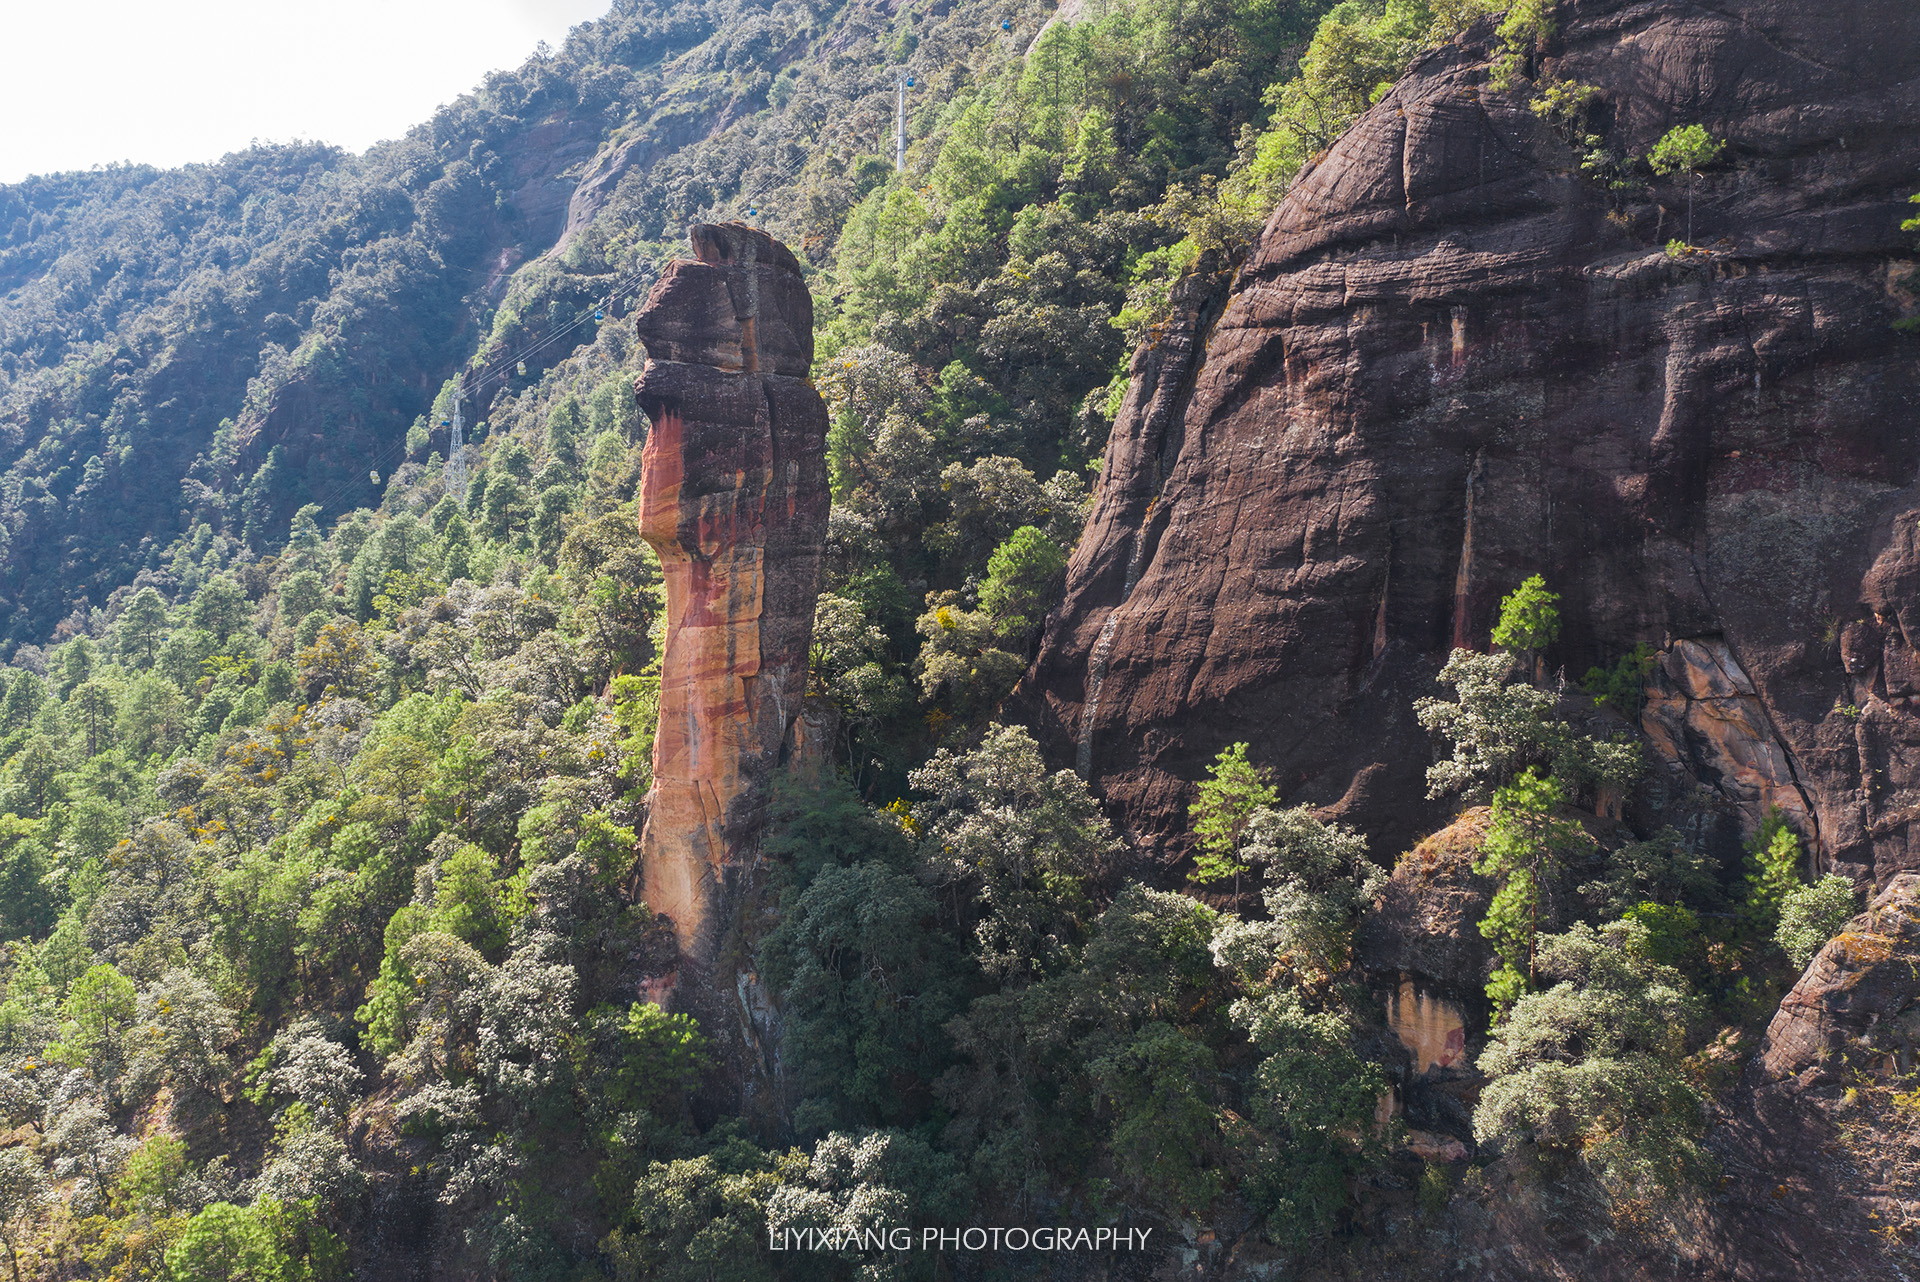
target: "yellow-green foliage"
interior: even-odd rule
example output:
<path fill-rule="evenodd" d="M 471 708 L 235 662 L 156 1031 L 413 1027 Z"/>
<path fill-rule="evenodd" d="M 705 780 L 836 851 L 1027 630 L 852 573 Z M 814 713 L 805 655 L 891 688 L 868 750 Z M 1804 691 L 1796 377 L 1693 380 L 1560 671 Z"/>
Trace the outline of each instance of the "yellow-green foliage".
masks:
<path fill-rule="evenodd" d="M 1748 843 L 1747 889 L 1744 915 L 1750 928 L 1757 934 L 1771 934 L 1777 925 L 1782 907 L 1791 892 L 1800 885 L 1798 868 L 1804 853 L 1798 836 L 1787 824 L 1784 814 L 1778 807 L 1771 807 L 1754 839 Z"/>
<path fill-rule="evenodd" d="M 1693 186 L 1700 170 L 1718 160 L 1725 150 L 1725 143 L 1715 139 L 1699 124 L 1674 128 L 1664 135 L 1649 153 L 1648 160 L 1654 172 L 1662 176 L 1683 172 L 1688 178 L 1688 218 L 1687 237 L 1681 248 L 1690 253 L 1693 237 Z M 1669 242 L 1668 255 L 1677 257 L 1674 244 Z"/>
<path fill-rule="evenodd" d="M 1724 143 L 1716 140 L 1699 123 L 1675 128 L 1664 135 L 1649 153 L 1649 161 L 1656 174 L 1686 173 L 1690 175 L 1718 159 L 1724 149 Z"/>
<path fill-rule="evenodd" d="M 1225 184 L 1222 201 L 1261 215 L 1274 204 L 1301 167 L 1328 148 L 1361 112 L 1384 95 L 1415 55 L 1438 35 L 1431 5 L 1394 0 L 1383 3 L 1347 0 L 1324 17 L 1299 67 L 1299 75 L 1269 87 L 1264 99 L 1275 112 L 1271 125 L 1256 139 L 1251 153 Z M 1464 11 L 1455 17 L 1471 21 Z"/>
<path fill-rule="evenodd" d="M 1553 15 L 1558 0 L 1516 0 L 1496 30 L 1504 46 L 1495 62 L 1489 85 L 1497 90 L 1512 90 L 1524 76 L 1532 58 L 1553 35 L 1557 25 Z"/>
<path fill-rule="evenodd" d="M 1212 168 L 1201 155 L 1203 118 L 1224 113 L 1261 116 L 1259 71 L 1285 64 L 1290 42 L 1320 6 L 1225 0 L 1185 0 L 1174 4 L 1116 0 L 1091 21 L 1051 25 L 1025 57 L 989 65 L 948 99 L 931 147 L 910 159 L 908 181 L 882 169 L 857 172 L 859 200 L 846 219 L 837 254 L 837 312 L 825 327 L 823 356 L 864 341 L 888 316 L 902 320 L 928 306 L 941 286 L 970 287 L 1002 268 L 1023 273 L 1055 247 L 1035 225 L 1037 211 L 1050 206 L 1088 222 L 1104 211 L 1150 203 L 1166 169 L 1197 176 Z M 1138 110 L 1148 100 L 1160 104 L 1151 114 Z"/>
<path fill-rule="evenodd" d="M 1587 110 L 1600 96 L 1601 92 L 1596 86 L 1574 81 L 1556 81 L 1541 85 L 1539 93 L 1528 103 L 1532 111 L 1559 126 L 1570 129 L 1578 123 Z"/>
<path fill-rule="evenodd" d="M 1559 635 L 1560 623 L 1558 608 L 1559 595 L 1547 589 L 1543 576 L 1536 574 L 1528 578 L 1512 593 L 1503 599 L 1500 616 L 1492 631 L 1491 639 L 1495 645 L 1507 650 L 1530 655 L 1555 641 Z"/>
<path fill-rule="evenodd" d="M 627 1044 L 609 1091 L 620 1107 L 659 1109 L 695 1087 L 709 1063 L 709 1043 L 690 1014 L 665 1012 L 653 1002 L 634 1002 L 619 1027 Z"/>
<path fill-rule="evenodd" d="M 1241 742 L 1222 749 L 1209 769 L 1208 778 L 1197 784 L 1197 797 L 1190 810 L 1191 824 L 1199 849 L 1192 879 L 1203 884 L 1239 875 L 1247 870 L 1239 855 L 1240 841 L 1256 809 L 1276 805 L 1280 795 L 1266 774 L 1248 761 L 1248 744 Z"/>
<path fill-rule="evenodd" d="M 1218 202 L 1252 232 L 1305 164 L 1322 154 L 1367 107 L 1380 100 L 1418 54 L 1456 38 L 1477 20 L 1507 8 L 1496 0 L 1345 0 L 1323 18 L 1295 76 L 1270 86 L 1264 98 L 1275 114 L 1221 188 Z M 1505 86 L 1501 74 L 1515 75 L 1534 46 L 1552 35 L 1552 0 L 1521 0 L 1498 29 L 1505 48 L 1496 67 L 1496 88 Z"/>

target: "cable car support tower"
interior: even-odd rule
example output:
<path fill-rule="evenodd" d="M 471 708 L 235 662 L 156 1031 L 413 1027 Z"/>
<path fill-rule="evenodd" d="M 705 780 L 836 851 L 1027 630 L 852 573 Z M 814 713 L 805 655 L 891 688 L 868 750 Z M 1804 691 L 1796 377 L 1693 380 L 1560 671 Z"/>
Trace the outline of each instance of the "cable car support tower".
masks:
<path fill-rule="evenodd" d="M 895 163 L 897 172 L 904 171 L 906 143 L 906 90 L 914 85 L 914 77 L 905 67 L 896 69 Z"/>
<path fill-rule="evenodd" d="M 449 455 L 447 469 L 449 491 L 463 508 L 467 498 L 467 483 L 461 382 L 456 379 L 454 391 L 450 427 Z"/>

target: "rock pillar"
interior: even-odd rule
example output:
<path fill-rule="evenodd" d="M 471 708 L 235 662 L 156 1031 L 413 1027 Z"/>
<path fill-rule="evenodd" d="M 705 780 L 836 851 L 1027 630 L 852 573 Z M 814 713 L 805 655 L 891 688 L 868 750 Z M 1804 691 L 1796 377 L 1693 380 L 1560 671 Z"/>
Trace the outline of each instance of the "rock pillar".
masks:
<path fill-rule="evenodd" d="M 812 742 L 800 722 L 829 498 L 825 458 L 826 410 L 808 377 L 813 353 L 811 301 L 794 256 L 772 237 L 741 224 L 692 226 L 694 260 L 673 262 L 636 316 L 637 331 L 649 354 L 635 394 L 653 424 L 643 455 L 639 531 L 660 557 L 668 598 L 651 807 L 641 840 L 645 899 L 675 922 L 682 958 L 702 967 L 717 955 L 725 935 L 730 891 L 760 835 L 771 771 Z"/>

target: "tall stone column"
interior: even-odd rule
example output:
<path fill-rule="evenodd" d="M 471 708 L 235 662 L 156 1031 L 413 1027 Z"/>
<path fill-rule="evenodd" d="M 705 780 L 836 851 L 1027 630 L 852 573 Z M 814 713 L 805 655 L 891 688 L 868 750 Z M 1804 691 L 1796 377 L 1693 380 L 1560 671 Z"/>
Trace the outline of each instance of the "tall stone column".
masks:
<path fill-rule="evenodd" d="M 674 921 L 684 966 L 709 969 L 724 944 L 735 894 L 762 829 L 771 773 L 795 754 L 813 750 L 801 715 L 829 499 L 825 458 L 826 410 L 808 378 L 813 352 L 811 300 L 791 251 L 759 230 L 734 223 L 690 228 L 694 260 L 673 262 L 635 317 L 648 356 L 635 393 L 653 425 L 643 453 L 639 531 L 660 557 L 667 593 L 667 617 L 651 804 L 641 841 L 645 901 Z"/>

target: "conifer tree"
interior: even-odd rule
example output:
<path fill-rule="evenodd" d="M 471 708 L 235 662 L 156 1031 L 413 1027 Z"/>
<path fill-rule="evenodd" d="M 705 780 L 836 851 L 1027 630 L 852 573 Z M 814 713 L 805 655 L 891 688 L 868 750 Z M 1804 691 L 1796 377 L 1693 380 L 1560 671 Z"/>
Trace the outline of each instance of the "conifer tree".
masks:
<path fill-rule="evenodd" d="M 1197 785 L 1198 796 L 1191 809 L 1192 829 L 1198 845 L 1192 880 L 1205 885 L 1233 876 L 1238 890 L 1238 877 L 1249 869 L 1239 856 L 1240 840 L 1256 810 L 1278 804 L 1279 794 L 1263 772 L 1248 761 L 1248 744 L 1242 741 L 1220 751 L 1209 771 L 1208 778 Z"/>
<path fill-rule="evenodd" d="M 1503 599 L 1500 616 L 1492 632 L 1493 645 L 1521 655 L 1529 678 L 1534 675 L 1539 652 L 1558 638 L 1560 630 L 1559 595 L 1547 589 L 1543 576 L 1537 574 L 1528 578 L 1512 593 Z"/>

